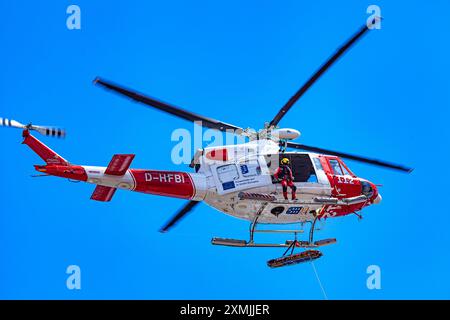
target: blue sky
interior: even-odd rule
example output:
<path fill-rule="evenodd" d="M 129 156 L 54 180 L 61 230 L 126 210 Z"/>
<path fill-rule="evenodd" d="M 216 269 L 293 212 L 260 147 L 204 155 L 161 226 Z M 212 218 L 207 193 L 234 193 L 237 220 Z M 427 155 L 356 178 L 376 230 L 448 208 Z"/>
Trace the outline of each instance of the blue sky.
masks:
<path fill-rule="evenodd" d="M 448 21 L 450 5 L 447 1 L 337 1 L 165 1 L 73 1 L 19 4 L 15 2 L 0 2 L 1 30 L 0 116 L 38 124 L 62 125 L 69 131 L 66 140 L 41 139 L 74 164 L 106 165 L 114 153 L 136 153 L 132 167 L 189 171 L 189 167 L 172 165 L 170 153 L 175 143 L 169 139 L 174 128 L 194 128 L 187 122 L 137 105 L 92 85 L 95 75 L 104 77 L 226 123 L 258 128 L 268 121 L 318 66 L 367 19 L 366 9 L 369 4 L 379 4 L 383 16 L 382 29 L 369 33 L 314 86 L 280 123 L 301 130 L 300 142 L 390 160 L 417 168 L 409 175 L 346 161 L 355 173 L 381 185 L 383 204 L 365 209 L 362 222 L 353 216 L 328 220 L 318 238 L 336 237 L 339 243 L 323 249 L 324 257 L 314 263 L 329 299 L 450 298 L 450 259 L 448 255 L 450 213 L 447 204 L 449 143 L 448 123 L 450 99 Z M 184 202 L 180 200 L 118 191 L 110 204 L 89 201 L 94 186 L 51 177 L 32 179 L 33 165 L 42 161 L 22 144 L 19 130 L 0 130 L 2 178 L 0 184 L 2 204 L 0 212 L 0 298 L 77 299 L 111 298 L 186 299 L 322 299 L 323 295 L 310 264 L 273 270 L 266 267 L 266 261 L 283 253 L 276 249 L 245 249 L 214 247 L 209 242 L 212 236 L 247 238 L 248 224 L 201 205 L 171 232 L 163 235 L 156 231 Z M 66 29 L 66 9 L 71 3 L 81 6 L 81 30 Z M 381 290 L 366 289 L 366 267 L 377 264 L 382 270 Z M 66 267 L 75 264 L 81 267 L 81 290 L 66 289 Z"/>

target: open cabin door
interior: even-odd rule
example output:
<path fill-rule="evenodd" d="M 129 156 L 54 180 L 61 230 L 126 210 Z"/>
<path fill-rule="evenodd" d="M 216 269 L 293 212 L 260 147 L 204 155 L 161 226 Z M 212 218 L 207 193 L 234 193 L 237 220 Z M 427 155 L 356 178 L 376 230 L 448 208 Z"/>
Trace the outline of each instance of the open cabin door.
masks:
<path fill-rule="evenodd" d="M 320 163 L 319 159 L 312 157 L 308 154 L 296 153 L 281 153 L 277 154 L 267 155 L 265 157 L 271 176 L 272 176 L 280 165 L 281 158 L 288 158 L 290 163 L 289 166 L 291 168 L 296 186 L 299 188 L 297 194 L 300 190 L 304 193 L 319 194 L 323 194 L 324 190 L 329 190 L 329 181 Z M 279 182 L 273 181 L 274 184 Z"/>

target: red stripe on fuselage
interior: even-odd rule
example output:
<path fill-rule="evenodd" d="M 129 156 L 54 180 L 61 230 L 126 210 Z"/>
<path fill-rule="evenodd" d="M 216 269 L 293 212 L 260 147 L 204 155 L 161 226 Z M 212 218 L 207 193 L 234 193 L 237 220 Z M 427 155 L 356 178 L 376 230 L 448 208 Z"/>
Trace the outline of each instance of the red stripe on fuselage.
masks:
<path fill-rule="evenodd" d="M 158 195 L 188 199 L 194 198 L 195 193 L 195 186 L 189 174 L 184 172 L 163 171 L 134 169 L 129 169 L 130 172 L 135 181 L 135 186 L 134 191 Z"/>

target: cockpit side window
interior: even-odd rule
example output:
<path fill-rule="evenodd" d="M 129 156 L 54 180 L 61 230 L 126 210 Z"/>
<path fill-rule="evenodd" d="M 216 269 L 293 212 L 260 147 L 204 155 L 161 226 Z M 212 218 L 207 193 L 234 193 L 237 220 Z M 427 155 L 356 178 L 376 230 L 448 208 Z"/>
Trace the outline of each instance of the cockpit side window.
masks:
<path fill-rule="evenodd" d="M 339 160 L 334 159 L 330 159 L 329 162 L 334 174 L 337 175 L 344 175 L 344 174 L 340 165 L 338 161 Z"/>

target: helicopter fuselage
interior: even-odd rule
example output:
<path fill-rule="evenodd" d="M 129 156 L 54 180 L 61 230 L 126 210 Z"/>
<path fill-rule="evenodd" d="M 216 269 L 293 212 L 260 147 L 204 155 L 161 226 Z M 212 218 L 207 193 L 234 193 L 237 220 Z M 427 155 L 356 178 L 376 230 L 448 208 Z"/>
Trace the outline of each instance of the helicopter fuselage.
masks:
<path fill-rule="evenodd" d="M 270 140 L 258 140 L 243 144 L 211 147 L 198 150 L 190 166 L 196 169 L 194 173 L 128 168 L 135 155 L 115 155 L 107 167 L 72 165 L 51 150 L 30 134 L 26 132 L 24 143 L 28 145 L 48 163 L 44 166 L 36 166 L 36 170 L 46 174 L 97 184 L 91 199 L 110 202 L 117 188 L 149 194 L 173 197 L 204 202 L 222 212 L 237 218 L 251 221 L 258 211 L 259 222 L 278 224 L 311 221 L 318 214 L 329 217 L 340 216 L 355 212 L 381 199 L 375 186 L 371 183 L 354 175 L 338 157 L 301 152 L 279 152 L 278 144 Z M 294 182 L 297 200 L 287 200 L 283 197 L 282 186 L 274 177 L 274 173 L 279 166 L 281 158 L 289 158 Z"/>

